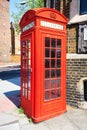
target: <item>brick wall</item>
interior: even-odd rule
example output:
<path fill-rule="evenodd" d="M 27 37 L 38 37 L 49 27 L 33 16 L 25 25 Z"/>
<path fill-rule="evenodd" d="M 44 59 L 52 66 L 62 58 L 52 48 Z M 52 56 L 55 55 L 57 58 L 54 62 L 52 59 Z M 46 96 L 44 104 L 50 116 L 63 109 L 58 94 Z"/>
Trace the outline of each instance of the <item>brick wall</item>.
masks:
<path fill-rule="evenodd" d="M 77 34 L 78 25 L 68 25 L 67 28 L 67 53 L 76 53 L 77 51 L 77 46 L 78 42 L 77 44 L 78 40 L 78 32 Z"/>
<path fill-rule="evenodd" d="M 6 60 L 6 62 L 9 61 L 10 61 L 10 53 L 11 43 L 10 45 L 11 41 L 10 28 L 10 23 L 9 14 L 10 16 L 9 11 L 9 2 L 6 0 L 0 0 L 0 61 L 1 61 L 5 62 Z"/>
<path fill-rule="evenodd" d="M 83 101 L 84 103 L 84 93 L 82 93 L 82 89 L 84 92 L 84 88 L 82 88 L 82 85 L 80 89 L 80 85 L 77 84 L 79 83 L 81 79 L 86 78 L 87 81 L 87 59 L 85 54 L 85 58 L 83 53 L 83 55 L 74 54 L 74 56 L 72 53 L 72 59 L 71 57 L 67 57 L 67 86 L 66 84 L 67 88 L 67 102 L 68 104 L 76 107 L 80 107 L 80 105 Z"/>

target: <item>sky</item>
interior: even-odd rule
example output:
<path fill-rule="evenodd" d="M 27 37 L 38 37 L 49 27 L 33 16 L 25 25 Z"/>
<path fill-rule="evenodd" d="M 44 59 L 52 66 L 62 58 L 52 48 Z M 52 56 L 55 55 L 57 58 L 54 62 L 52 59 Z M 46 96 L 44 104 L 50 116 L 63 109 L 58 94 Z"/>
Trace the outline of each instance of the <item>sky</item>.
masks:
<path fill-rule="evenodd" d="M 19 5 L 21 0 L 10 0 L 9 5 L 10 3 L 10 21 L 13 21 L 13 18 L 11 16 L 11 12 L 13 12 L 17 13 L 17 9 L 15 7 L 15 2 L 19 3 Z"/>

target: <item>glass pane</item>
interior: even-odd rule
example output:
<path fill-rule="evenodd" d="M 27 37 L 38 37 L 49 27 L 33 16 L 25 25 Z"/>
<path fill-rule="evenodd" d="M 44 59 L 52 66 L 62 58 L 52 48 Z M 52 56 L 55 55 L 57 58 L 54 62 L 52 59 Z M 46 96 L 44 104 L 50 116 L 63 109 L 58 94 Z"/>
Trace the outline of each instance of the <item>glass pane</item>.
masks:
<path fill-rule="evenodd" d="M 45 57 L 50 57 L 50 50 L 49 49 L 45 49 Z"/>
<path fill-rule="evenodd" d="M 56 98 L 56 92 L 57 91 L 53 90 L 51 92 L 51 98 Z"/>
<path fill-rule="evenodd" d="M 56 77 L 60 77 L 60 70 L 56 70 Z"/>
<path fill-rule="evenodd" d="M 51 78 L 54 78 L 55 76 L 55 70 L 51 70 Z"/>
<path fill-rule="evenodd" d="M 50 68 L 50 60 L 46 59 L 45 60 L 45 68 Z"/>
<path fill-rule="evenodd" d="M 22 94 L 24 97 L 24 88 L 22 88 Z"/>
<path fill-rule="evenodd" d="M 56 62 L 56 67 L 59 68 L 61 67 L 61 60 L 57 59 Z"/>
<path fill-rule="evenodd" d="M 27 71 L 28 73 L 28 77 L 30 80 L 31 76 L 31 69 L 28 69 Z"/>
<path fill-rule="evenodd" d="M 28 91 L 28 100 L 30 100 L 31 92 L 32 91 Z"/>
<path fill-rule="evenodd" d="M 61 95 L 60 89 L 58 90 L 57 91 L 57 97 L 60 97 Z"/>
<path fill-rule="evenodd" d="M 30 41 L 30 40 L 27 40 L 27 45 L 29 49 L 31 44 Z"/>
<path fill-rule="evenodd" d="M 57 87 L 60 88 L 60 79 L 57 79 L 56 82 Z"/>
<path fill-rule="evenodd" d="M 45 80 L 45 89 L 47 89 L 51 88 L 51 84 L 50 80 Z"/>
<path fill-rule="evenodd" d="M 87 0 L 80 0 L 80 14 L 87 14 Z"/>
<path fill-rule="evenodd" d="M 25 56 L 26 57 L 28 57 L 28 51 L 26 51 Z"/>
<path fill-rule="evenodd" d="M 51 57 L 54 58 L 55 58 L 55 50 L 53 48 L 51 51 Z"/>
<path fill-rule="evenodd" d="M 50 71 L 49 70 L 45 70 L 45 78 L 49 78 L 50 76 Z"/>
<path fill-rule="evenodd" d="M 32 89 L 30 87 L 30 81 L 28 79 L 28 90 Z"/>
<path fill-rule="evenodd" d="M 22 42 L 22 47 L 25 47 L 26 43 L 24 42 Z"/>
<path fill-rule="evenodd" d="M 54 80 L 51 80 L 51 88 L 56 88 L 56 80 L 52 79 Z"/>
<path fill-rule="evenodd" d="M 31 60 L 29 58 L 28 63 L 28 68 L 31 68 Z"/>
<path fill-rule="evenodd" d="M 27 78 L 25 81 L 25 88 L 27 88 Z"/>
<path fill-rule="evenodd" d="M 50 98 L 50 93 L 51 92 L 47 91 L 45 93 L 45 100 L 49 100 Z"/>
<path fill-rule="evenodd" d="M 51 68 L 55 68 L 55 60 L 53 58 L 51 61 Z"/>
<path fill-rule="evenodd" d="M 56 40 L 57 39 L 53 38 L 51 40 L 51 47 L 56 47 Z"/>
<path fill-rule="evenodd" d="M 60 48 L 61 48 L 61 39 L 57 39 L 57 47 Z"/>
<path fill-rule="evenodd" d="M 31 56 L 31 52 L 32 51 L 28 50 L 28 57 L 30 60 Z"/>
<path fill-rule="evenodd" d="M 61 50 L 56 50 L 57 56 L 57 58 L 61 58 Z"/>
<path fill-rule="evenodd" d="M 45 40 L 45 47 L 50 47 L 50 38 L 46 37 Z"/>
<path fill-rule="evenodd" d="M 27 99 L 27 93 L 28 93 L 27 89 L 25 89 L 25 96 Z"/>

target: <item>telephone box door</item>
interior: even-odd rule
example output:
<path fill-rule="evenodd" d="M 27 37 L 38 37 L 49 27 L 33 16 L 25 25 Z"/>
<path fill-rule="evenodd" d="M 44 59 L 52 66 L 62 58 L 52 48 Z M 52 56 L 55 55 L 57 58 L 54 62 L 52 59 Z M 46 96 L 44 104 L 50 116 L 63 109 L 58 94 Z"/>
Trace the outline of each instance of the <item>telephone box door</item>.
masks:
<path fill-rule="evenodd" d="M 43 49 L 44 47 L 43 56 L 44 61 L 43 68 L 43 73 L 44 77 L 43 82 L 43 95 L 42 100 L 43 98 L 42 106 L 42 110 L 41 115 L 44 115 L 44 117 L 48 115 L 48 116 L 57 115 L 65 111 L 66 111 L 66 107 L 65 88 L 65 55 L 66 51 L 65 46 L 66 48 L 65 42 L 66 38 L 65 40 L 64 37 L 60 35 L 58 35 L 54 33 L 54 35 L 48 35 L 50 34 L 43 35 Z"/>
<path fill-rule="evenodd" d="M 31 47 L 32 49 L 31 39 L 31 35 L 28 35 L 28 36 L 21 39 L 21 105 L 27 115 L 30 117 L 32 113 L 32 107 L 31 98 L 32 92 L 31 94 L 32 84 L 32 55 L 31 57 L 32 53 L 32 51 Z"/>

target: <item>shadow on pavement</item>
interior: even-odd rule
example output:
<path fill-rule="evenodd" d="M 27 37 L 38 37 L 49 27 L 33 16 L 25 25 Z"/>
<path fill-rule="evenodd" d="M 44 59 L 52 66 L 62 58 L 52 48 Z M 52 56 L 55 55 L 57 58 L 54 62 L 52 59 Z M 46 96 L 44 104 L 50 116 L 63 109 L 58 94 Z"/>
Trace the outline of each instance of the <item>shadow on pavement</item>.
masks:
<path fill-rule="evenodd" d="M 20 77 L 13 77 L 15 78 L 7 79 L 7 81 L 12 83 L 20 87 Z"/>
<path fill-rule="evenodd" d="M 7 71 L 1 71 L 0 74 L 0 79 L 5 80 L 16 77 L 19 77 L 20 75 L 20 70 L 9 70 Z"/>
<path fill-rule="evenodd" d="M 4 93 L 6 97 L 7 95 L 8 99 L 12 101 L 17 107 L 20 107 L 20 90 L 14 90 L 16 91 L 12 91 Z"/>
<path fill-rule="evenodd" d="M 20 86 L 20 66 L 14 66 L 10 67 L 4 67 L 0 68 L 0 79 L 2 80 L 6 80 L 10 82 L 19 86 Z"/>

